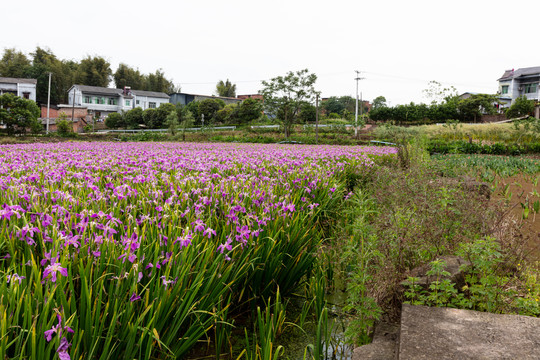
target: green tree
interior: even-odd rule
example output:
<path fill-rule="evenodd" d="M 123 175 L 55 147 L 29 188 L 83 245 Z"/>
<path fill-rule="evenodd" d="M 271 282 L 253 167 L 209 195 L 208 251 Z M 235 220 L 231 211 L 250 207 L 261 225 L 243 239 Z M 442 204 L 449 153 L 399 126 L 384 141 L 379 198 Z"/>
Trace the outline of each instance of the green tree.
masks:
<path fill-rule="evenodd" d="M 304 69 L 296 72 L 289 72 L 284 76 L 279 76 L 267 81 L 261 81 L 264 87 L 261 91 L 265 100 L 264 106 L 268 113 L 275 116 L 276 118 L 283 126 L 286 138 L 290 136 L 292 129 L 298 118 L 301 107 L 304 102 L 312 102 L 316 94 L 314 86 L 317 79 L 316 74 L 310 74 L 308 69 Z"/>
<path fill-rule="evenodd" d="M 158 114 L 157 109 L 151 108 L 150 108 L 143 111 L 143 121 L 146 127 L 151 128 L 156 128 Z"/>
<path fill-rule="evenodd" d="M 151 73 L 145 76 L 145 84 L 143 90 L 150 91 L 158 92 L 171 93 L 175 92 L 175 87 L 172 81 L 167 79 L 162 69 L 158 69 L 155 73 Z"/>
<path fill-rule="evenodd" d="M 494 105 L 497 101 L 497 97 L 495 95 L 481 94 L 474 94 L 468 98 L 460 100 L 457 105 L 458 110 L 461 115 L 462 119 L 466 121 L 472 121 L 476 122 L 484 114 L 494 114 L 496 111 Z"/>
<path fill-rule="evenodd" d="M 105 125 L 109 128 L 113 129 L 124 126 L 124 122 L 122 114 L 118 113 L 110 113 L 105 120 Z"/>
<path fill-rule="evenodd" d="M 138 69 L 134 69 L 123 63 L 120 64 L 113 76 L 114 83 L 116 88 L 122 89 L 126 86 L 128 86 L 135 90 L 144 90 L 145 82 L 145 78 Z"/>
<path fill-rule="evenodd" d="M 130 110 L 124 115 L 124 117 L 125 127 L 134 129 L 140 127 L 140 125 L 144 125 L 143 112 L 142 108 L 138 107 L 135 108 Z"/>
<path fill-rule="evenodd" d="M 241 103 L 238 108 L 237 119 L 239 124 L 245 124 L 257 119 L 261 117 L 263 108 L 261 101 L 257 99 L 249 98 Z"/>
<path fill-rule="evenodd" d="M 236 84 L 232 84 L 228 79 L 224 82 L 221 80 L 217 83 L 216 88 L 216 93 L 218 96 L 225 97 L 236 97 Z"/>
<path fill-rule="evenodd" d="M 330 97 L 324 101 L 321 104 L 326 113 L 329 114 L 333 113 L 341 115 L 342 114 L 344 109 L 345 109 L 345 105 L 340 101 L 338 97 L 332 96 L 334 97 Z"/>
<path fill-rule="evenodd" d="M 5 77 L 21 78 L 25 78 L 31 63 L 24 53 L 18 51 L 14 48 L 6 48 L 2 57 L 0 61 L 0 76 Z"/>
<path fill-rule="evenodd" d="M 316 118 L 316 107 L 310 103 L 304 102 L 301 106 L 300 112 L 299 113 L 299 118 L 300 122 L 304 123 L 309 122 L 315 122 Z"/>
<path fill-rule="evenodd" d="M 372 103 L 372 110 L 378 109 L 382 107 L 387 107 L 386 101 L 387 101 L 385 97 L 383 96 L 379 96 L 375 98 Z"/>
<path fill-rule="evenodd" d="M 222 107 L 221 105 L 223 102 L 216 101 L 216 99 L 206 99 L 199 102 L 198 106 L 199 116 L 201 121 L 204 115 L 204 124 L 209 125 L 215 121 L 215 117 L 217 113 Z"/>
<path fill-rule="evenodd" d="M 16 133 L 25 133 L 26 129 L 29 128 L 36 129 L 36 123 L 40 113 L 40 109 L 34 101 L 22 98 L 9 93 L 0 95 L 0 122 L 6 126 L 6 130 L 9 135 L 12 135 Z"/>
<path fill-rule="evenodd" d="M 174 111 L 176 114 L 176 108 L 174 104 L 168 103 L 162 103 L 156 110 L 156 115 L 154 123 L 154 127 L 157 128 L 162 128 L 166 126 L 165 122 L 170 113 Z"/>
<path fill-rule="evenodd" d="M 440 104 L 446 101 L 450 101 L 453 97 L 454 98 L 458 96 L 457 89 L 453 86 L 446 88 L 439 82 L 433 80 L 428 83 L 428 87 L 423 90 L 424 96 L 429 100 L 432 105 Z"/>
<path fill-rule="evenodd" d="M 524 96 L 519 96 L 506 112 L 506 117 L 510 119 L 510 118 L 514 118 L 521 117 L 528 115 L 533 115 L 535 107 L 535 104 L 533 100 L 529 100 Z"/>
<path fill-rule="evenodd" d="M 164 123 L 164 124 L 169 130 L 172 136 L 175 136 L 179 126 L 178 116 L 176 110 L 177 109 L 175 109 L 168 114 Z"/>
<path fill-rule="evenodd" d="M 112 71 L 110 67 L 110 63 L 102 57 L 98 56 L 91 57 L 89 56 L 81 61 L 75 76 L 75 83 L 89 86 L 108 87 L 112 76 Z"/>
<path fill-rule="evenodd" d="M 186 130 L 194 125 L 195 119 L 191 111 L 189 111 L 187 107 L 183 106 L 181 106 L 177 109 L 177 113 L 179 116 L 180 120 L 180 124 L 182 131 L 182 140 L 185 141 L 185 136 Z"/>
<path fill-rule="evenodd" d="M 223 108 L 217 111 L 216 116 L 216 122 L 224 124 L 233 124 L 237 122 L 238 118 L 239 109 L 239 105 L 235 103 L 231 104 L 228 104 Z"/>

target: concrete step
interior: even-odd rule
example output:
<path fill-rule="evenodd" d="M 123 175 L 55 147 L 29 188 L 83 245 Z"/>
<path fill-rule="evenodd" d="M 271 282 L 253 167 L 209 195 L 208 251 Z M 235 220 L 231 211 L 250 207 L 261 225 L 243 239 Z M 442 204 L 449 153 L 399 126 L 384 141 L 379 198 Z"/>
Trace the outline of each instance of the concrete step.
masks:
<path fill-rule="evenodd" d="M 396 359 L 398 346 L 397 341 L 400 330 L 399 324 L 379 323 L 376 327 L 372 343 L 355 348 L 352 356 L 352 360 L 383 360 Z"/>
<path fill-rule="evenodd" d="M 401 324 L 399 340 L 398 360 L 434 359 L 440 360 L 453 359 L 540 359 L 540 319 L 532 317 L 515 315 L 504 315 L 447 308 L 434 308 L 422 306 L 413 306 L 404 304 L 402 308 Z"/>

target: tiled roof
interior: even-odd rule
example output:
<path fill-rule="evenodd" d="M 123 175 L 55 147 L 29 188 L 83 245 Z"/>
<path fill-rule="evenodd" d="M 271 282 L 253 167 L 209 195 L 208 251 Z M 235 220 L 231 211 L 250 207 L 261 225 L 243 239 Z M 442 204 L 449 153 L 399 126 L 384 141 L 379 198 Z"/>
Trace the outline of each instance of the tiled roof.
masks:
<path fill-rule="evenodd" d="M 118 96 L 122 94 L 122 90 L 118 89 L 93 86 L 81 85 L 72 85 L 77 87 L 83 92 L 91 93 L 93 94 L 114 95 L 118 95 Z"/>
<path fill-rule="evenodd" d="M 161 92 L 157 92 L 138 90 L 131 90 L 132 93 L 137 96 L 143 96 L 160 98 L 164 98 L 168 99 L 171 97 L 165 93 Z"/>
<path fill-rule="evenodd" d="M 37 84 L 37 79 L 17 78 L 0 77 L 0 83 L 8 83 L 15 84 L 20 83 Z"/>
<path fill-rule="evenodd" d="M 538 74 L 540 74 L 540 66 L 535 66 L 537 67 L 520 68 L 514 71 L 515 70 L 506 70 L 502 77 L 497 80 L 503 80 L 515 78 L 523 76 Z"/>

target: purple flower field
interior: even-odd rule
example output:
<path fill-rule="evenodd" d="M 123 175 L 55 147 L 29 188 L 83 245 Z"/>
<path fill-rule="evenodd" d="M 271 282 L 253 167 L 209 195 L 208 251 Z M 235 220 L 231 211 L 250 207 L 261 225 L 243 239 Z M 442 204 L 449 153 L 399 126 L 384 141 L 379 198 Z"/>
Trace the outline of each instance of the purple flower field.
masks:
<path fill-rule="evenodd" d="M 309 269 L 317 243 L 317 221 L 346 197 L 343 177 L 345 172 L 360 173 L 373 165 L 372 157 L 394 155 L 395 148 L 233 144 L 119 143 L 75 143 L 7 145 L 0 147 L 0 358 L 41 358 L 45 359 L 174 358 L 185 356 L 200 339 L 205 339 L 218 320 L 226 321 L 230 305 L 273 292 L 278 285 L 281 292 L 292 291 Z"/>

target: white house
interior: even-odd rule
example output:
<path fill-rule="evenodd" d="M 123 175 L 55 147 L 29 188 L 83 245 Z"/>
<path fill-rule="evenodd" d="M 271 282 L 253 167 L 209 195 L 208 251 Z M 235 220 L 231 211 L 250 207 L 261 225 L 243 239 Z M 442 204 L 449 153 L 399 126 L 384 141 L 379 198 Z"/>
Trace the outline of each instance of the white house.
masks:
<path fill-rule="evenodd" d="M 13 78 L 0 77 L 0 95 L 7 93 L 11 93 L 17 96 L 35 101 L 36 101 L 36 91 L 37 79 Z"/>
<path fill-rule="evenodd" d="M 132 90 L 127 87 L 124 89 L 118 89 L 81 85 L 74 85 L 68 90 L 69 105 L 73 104 L 87 107 L 89 114 L 102 119 L 106 118 L 108 114 L 115 112 L 120 113 L 123 111 L 128 111 L 136 107 L 140 107 L 144 110 L 148 108 L 157 108 L 160 104 L 169 102 L 169 97 L 166 93 Z"/>
<path fill-rule="evenodd" d="M 536 67 L 522 68 L 515 70 L 506 70 L 502 77 L 498 79 L 499 85 L 499 99 L 505 102 L 502 107 L 509 107 L 515 100 L 517 98 L 524 95 L 528 98 L 526 99 L 540 101 L 540 66 Z"/>

